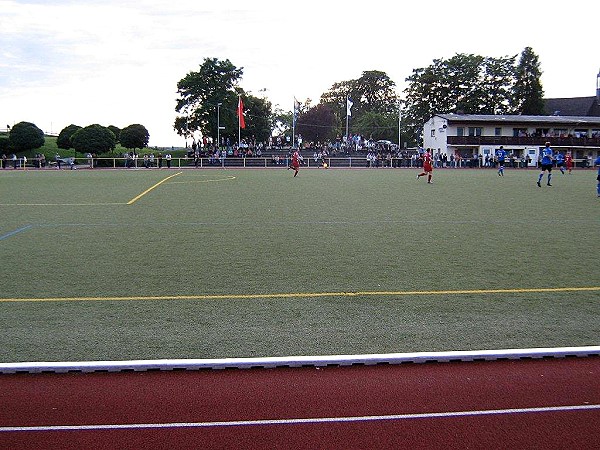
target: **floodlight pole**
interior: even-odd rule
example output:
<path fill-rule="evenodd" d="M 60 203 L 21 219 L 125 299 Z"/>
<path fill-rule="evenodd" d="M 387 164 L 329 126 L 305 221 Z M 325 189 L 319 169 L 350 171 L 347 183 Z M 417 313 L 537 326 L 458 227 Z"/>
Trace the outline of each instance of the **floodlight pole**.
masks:
<path fill-rule="evenodd" d="M 217 149 L 221 150 L 220 149 L 220 106 L 223 104 L 221 103 L 217 103 Z"/>
<path fill-rule="evenodd" d="M 401 151 L 401 104 L 399 100 L 398 105 L 398 124 L 399 128 L 398 133 L 398 143 L 399 141 L 398 147 Z"/>

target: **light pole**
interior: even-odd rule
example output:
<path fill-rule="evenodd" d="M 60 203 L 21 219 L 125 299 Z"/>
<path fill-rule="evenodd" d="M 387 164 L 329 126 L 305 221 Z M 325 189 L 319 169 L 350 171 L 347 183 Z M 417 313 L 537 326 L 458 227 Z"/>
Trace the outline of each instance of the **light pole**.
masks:
<path fill-rule="evenodd" d="M 223 104 L 221 103 L 217 103 L 217 149 L 220 149 L 220 128 L 221 130 L 220 123 L 220 106 Z"/>

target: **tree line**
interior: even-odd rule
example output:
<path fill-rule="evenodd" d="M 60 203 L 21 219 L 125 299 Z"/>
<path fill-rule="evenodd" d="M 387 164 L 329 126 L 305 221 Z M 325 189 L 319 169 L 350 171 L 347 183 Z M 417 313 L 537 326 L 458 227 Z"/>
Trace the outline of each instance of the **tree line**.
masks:
<path fill-rule="evenodd" d="M 359 78 L 334 83 L 328 91 L 323 93 L 315 106 L 310 98 L 296 103 L 295 111 L 286 111 L 273 105 L 265 96 L 257 96 L 239 86 L 244 70 L 235 66 L 228 60 L 206 57 L 197 71 L 191 71 L 177 83 L 176 118 L 172 128 L 182 137 L 195 139 L 198 134 L 216 139 L 217 135 L 237 143 L 238 131 L 238 99 L 243 98 L 245 127 L 239 131 L 244 140 L 266 142 L 273 134 L 290 138 L 294 124 L 296 133 L 302 136 L 304 142 L 331 142 L 346 135 L 347 101 L 352 99 L 351 115 L 348 119 L 349 133 L 376 140 L 382 139 L 396 141 L 402 135 L 402 144 L 413 146 L 420 144 L 423 123 L 435 114 L 452 113 L 479 114 L 516 114 L 545 115 L 539 58 L 529 46 L 521 54 L 496 58 L 471 54 L 457 54 L 447 59 L 436 59 L 427 67 L 415 69 L 406 79 L 407 86 L 399 96 L 396 85 L 385 72 L 376 70 L 364 71 Z M 61 130 L 57 140 L 58 147 L 84 153 L 101 154 L 111 152 L 118 142 L 127 149 L 146 148 L 149 141 L 149 132 L 143 125 L 133 124 L 121 129 L 114 126 L 105 127 L 97 124 L 82 127 L 72 124 Z M 0 151 L 26 151 L 41 147 L 44 143 L 44 133 L 32 122 L 20 122 L 10 129 L 8 135 L 0 136 Z"/>
<path fill-rule="evenodd" d="M 57 138 L 57 148 L 66 150 L 71 149 L 83 154 L 89 153 L 99 155 L 113 151 L 118 143 L 123 147 L 129 149 L 141 149 L 147 147 L 149 140 L 149 132 L 143 125 L 133 124 L 121 129 L 115 126 L 106 127 L 96 124 L 83 127 L 72 124 L 61 130 Z M 44 145 L 45 139 L 44 132 L 34 124 L 29 122 L 20 122 L 9 128 L 7 136 L 0 136 L 0 152 L 12 151 L 16 153 L 38 149 Z"/>
<path fill-rule="evenodd" d="M 298 103 L 295 111 L 284 111 L 273 107 L 270 101 L 246 91 L 239 85 L 244 69 L 236 67 L 228 60 L 205 58 L 198 71 L 189 72 L 177 85 L 176 112 L 180 115 L 175 119 L 174 128 L 180 136 L 193 137 L 197 134 L 214 137 L 219 134 L 236 142 L 238 134 L 237 97 L 243 98 L 246 127 L 240 130 L 241 138 L 266 141 L 273 133 L 290 136 L 294 120 L 296 133 L 302 135 L 304 141 L 325 142 L 338 139 L 346 133 L 347 100 L 352 99 L 349 134 L 358 134 L 375 140 L 382 139 L 397 141 L 400 132 L 403 142 L 410 146 L 419 145 L 423 125 L 433 114 L 454 113 L 477 114 L 516 114 L 545 115 L 539 58 L 530 47 L 526 47 L 521 54 L 496 58 L 471 54 L 457 54 L 447 59 L 436 59 L 428 67 L 415 69 L 406 79 L 407 85 L 400 96 L 396 90 L 396 85 L 385 72 L 374 70 L 366 71 L 357 79 L 337 82 L 326 92 L 322 94 L 318 103 L 313 106 L 311 98 Z"/>

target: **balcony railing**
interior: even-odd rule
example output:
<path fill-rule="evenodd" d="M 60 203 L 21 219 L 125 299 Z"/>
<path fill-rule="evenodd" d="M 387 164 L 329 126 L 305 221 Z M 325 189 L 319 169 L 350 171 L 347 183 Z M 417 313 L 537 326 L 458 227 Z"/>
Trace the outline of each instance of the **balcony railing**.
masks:
<path fill-rule="evenodd" d="M 525 137 L 491 136 L 447 136 L 447 143 L 451 145 L 476 146 L 483 145 L 525 146 L 542 147 L 549 141 L 553 147 L 600 147 L 600 137 L 586 138 L 588 137 L 535 137 L 529 136 Z"/>

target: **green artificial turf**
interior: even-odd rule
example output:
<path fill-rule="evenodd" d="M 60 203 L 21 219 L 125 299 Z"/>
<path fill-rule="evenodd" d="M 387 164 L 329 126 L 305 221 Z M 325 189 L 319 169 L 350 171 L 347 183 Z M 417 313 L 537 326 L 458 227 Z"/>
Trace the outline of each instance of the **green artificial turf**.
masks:
<path fill-rule="evenodd" d="M 504 178 L 492 170 L 435 170 L 433 185 L 416 179 L 416 169 L 302 170 L 296 179 L 286 169 L 188 170 L 88 170 L 2 171 L 0 177 L 0 362 L 314 355 L 598 345 L 600 340 L 600 290 L 575 291 L 570 289 L 600 287 L 597 252 L 600 218 L 593 171 L 554 175 L 553 186 L 536 187 L 537 170 L 507 170 Z"/>

